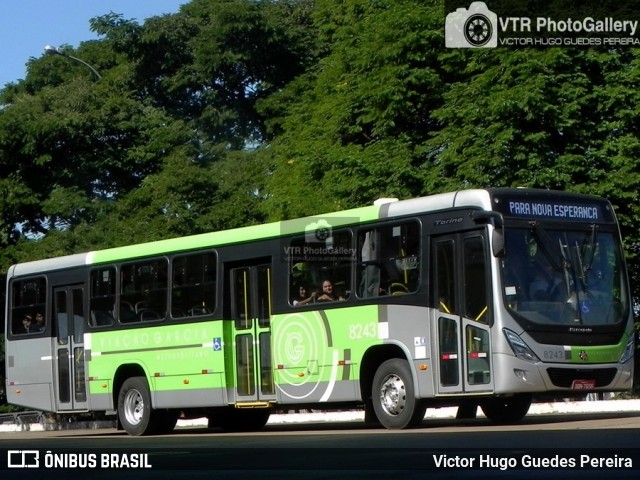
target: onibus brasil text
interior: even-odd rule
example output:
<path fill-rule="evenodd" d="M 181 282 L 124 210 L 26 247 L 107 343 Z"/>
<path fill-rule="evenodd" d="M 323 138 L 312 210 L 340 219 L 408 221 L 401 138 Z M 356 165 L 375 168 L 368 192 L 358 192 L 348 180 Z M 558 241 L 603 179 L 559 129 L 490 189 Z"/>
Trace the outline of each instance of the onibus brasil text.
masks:
<path fill-rule="evenodd" d="M 41 465 L 48 469 L 73 469 L 78 468 L 82 469 L 86 468 L 91 469 L 97 468 L 110 469 L 148 469 L 152 468 L 148 454 L 132 453 L 54 453 L 48 450 L 43 456 L 43 461 Z"/>

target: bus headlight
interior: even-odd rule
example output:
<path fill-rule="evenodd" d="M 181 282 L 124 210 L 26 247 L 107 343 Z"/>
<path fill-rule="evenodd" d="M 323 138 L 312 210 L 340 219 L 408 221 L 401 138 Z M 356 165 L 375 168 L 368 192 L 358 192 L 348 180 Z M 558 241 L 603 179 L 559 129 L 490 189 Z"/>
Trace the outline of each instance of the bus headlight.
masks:
<path fill-rule="evenodd" d="M 522 339 L 521 337 L 512 331 L 507 329 L 502 329 L 505 335 L 511 348 L 516 356 L 521 359 L 527 361 L 534 363 L 540 361 L 536 354 L 532 351 Z"/>
<path fill-rule="evenodd" d="M 634 335 L 632 335 L 627 343 L 623 352 L 619 360 L 619 363 L 623 364 L 633 358 L 634 354 L 635 344 L 634 339 Z"/>

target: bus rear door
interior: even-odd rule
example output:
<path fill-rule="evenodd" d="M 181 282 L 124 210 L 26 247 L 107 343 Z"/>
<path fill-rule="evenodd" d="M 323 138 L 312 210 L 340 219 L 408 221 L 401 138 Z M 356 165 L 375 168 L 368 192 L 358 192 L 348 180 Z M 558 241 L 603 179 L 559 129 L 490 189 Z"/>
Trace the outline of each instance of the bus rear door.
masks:
<path fill-rule="evenodd" d="M 485 231 L 480 230 L 434 237 L 432 245 L 433 284 L 436 306 L 432 320 L 432 332 L 435 369 L 437 373 L 435 389 L 437 394 L 447 394 L 489 392 L 493 392 L 493 379 L 491 361 L 490 328 L 491 318 L 488 260 L 488 251 Z"/>
<path fill-rule="evenodd" d="M 47 279 L 43 276 L 22 279 L 14 279 L 10 282 L 7 313 L 6 362 L 6 391 L 8 403 L 45 411 L 56 411 L 56 403 L 53 396 L 54 384 L 54 369 L 51 364 L 55 354 L 55 338 L 52 338 L 52 329 L 49 324 L 47 312 Z M 46 320 L 43 328 L 34 329 L 34 321 L 39 315 Z"/>

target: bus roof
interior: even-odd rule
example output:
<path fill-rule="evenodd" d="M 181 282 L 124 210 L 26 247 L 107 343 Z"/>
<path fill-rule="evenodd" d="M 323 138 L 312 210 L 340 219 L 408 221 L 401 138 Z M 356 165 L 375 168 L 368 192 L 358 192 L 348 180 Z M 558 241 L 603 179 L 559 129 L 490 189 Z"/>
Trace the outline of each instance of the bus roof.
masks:
<path fill-rule="evenodd" d="M 319 224 L 325 223 L 332 228 L 371 222 L 376 220 L 459 207 L 468 207 L 492 210 L 491 197 L 498 193 L 516 196 L 526 196 L 535 193 L 551 196 L 556 195 L 562 196 L 563 192 L 529 189 L 470 189 L 386 203 L 296 219 L 244 227 L 118 247 L 13 265 L 8 272 L 8 277 L 31 274 L 58 269 L 100 264 L 131 259 L 247 242 L 284 236 L 303 234 L 311 229 L 317 228 Z"/>

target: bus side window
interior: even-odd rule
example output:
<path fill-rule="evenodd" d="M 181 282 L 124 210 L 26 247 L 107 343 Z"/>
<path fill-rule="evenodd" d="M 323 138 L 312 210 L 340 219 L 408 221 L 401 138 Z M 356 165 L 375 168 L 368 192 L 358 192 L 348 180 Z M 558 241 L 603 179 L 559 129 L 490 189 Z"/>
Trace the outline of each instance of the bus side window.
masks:
<path fill-rule="evenodd" d="M 420 224 L 416 221 L 409 221 L 401 224 L 386 226 L 360 232 L 358 239 L 358 249 L 359 260 L 357 273 L 358 277 L 358 293 L 361 298 L 368 298 L 383 295 L 393 295 L 397 296 L 415 292 L 419 286 L 420 258 Z"/>
<path fill-rule="evenodd" d="M 167 312 L 168 261 L 164 257 L 151 260 L 132 263 L 123 265 L 121 269 L 119 319 L 120 323 L 130 323 L 165 319 Z"/>
<path fill-rule="evenodd" d="M 43 277 L 14 281 L 12 285 L 11 296 L 11 334 L 21 335 L 42 333 L 45 329 L 37 325 L 36 318 L 38 315 L 44 319 L 43 314 L 45 312 L 46 298 L 46 281 Z"/>
<path fill-rule="evenodd" d="M 214 312 L 216 305 L 216 293 L 217 257 L 215 252 L 207 252 L 203 253 L 178 256 L 173 259 L 171 289 L 171 317 L 180 318 L 206 315 Z"/>
<path fill-rule="evenodd" d="M 357 272 L 359 277 L 358 284 L 358 292 L 360 297 L 366 298 L 378 296 L 384 293 L 381 289 L 380 233 L 376 228 L 365 232 L 361 232 L 359 236 L 359 244 L 360 264 Z"/>
<path fill-rule="evenodd" d="M 90 276 L 90 324 L 95 327 L 110 326 L 115 323 L 115 316 L 117 312 L 115 310 L 115 267 L 107 267 L 91 271 Z"/>
<path fill-rule="evenodd" d="M 333 285 L 335 301 L 346 300 L 350 298 L 351 292 L 351 269 L 353 261 L 350 254 L 352 250 L 352 232 L 348 230 L 334 231 L 329 228 L 312 231 L 303 238 L 293 239 L 290 245 L 288 261 L 290 265 L 288 286 L 290 303 L 293 307 L 293 300 L 298 293 L 293 290 L 300 285 L 306 285 L 309 295 L 315 292 L 319 299 L 322 295 L 322 288 L 323 282 L 330 280 Z M 324 224 L 320 220 L 319 225 Z"/>

